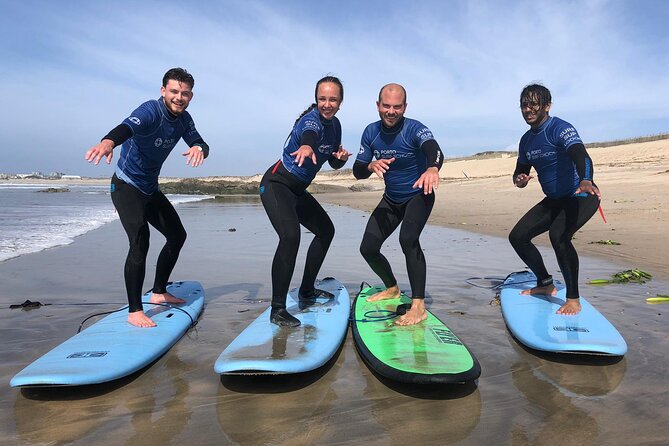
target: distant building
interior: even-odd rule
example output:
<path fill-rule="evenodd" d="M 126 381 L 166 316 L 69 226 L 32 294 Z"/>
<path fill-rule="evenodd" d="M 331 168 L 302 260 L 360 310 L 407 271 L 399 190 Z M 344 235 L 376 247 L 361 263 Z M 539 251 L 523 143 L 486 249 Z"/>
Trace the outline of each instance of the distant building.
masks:
<path fill-rule="evenodd" d="M 43 175 L 39 172 L 32 172 L 34 173 L 26 174 L 22 174 L 20 173 L 16 175 L 17 178 L 22 179 L 42 179 Z"/>
<path fill-rule="evenodd" d="M 83 178 L 79 175 L 61 175 L 61 177 L 59 178 L 66 180 L 80 180 Z"/>

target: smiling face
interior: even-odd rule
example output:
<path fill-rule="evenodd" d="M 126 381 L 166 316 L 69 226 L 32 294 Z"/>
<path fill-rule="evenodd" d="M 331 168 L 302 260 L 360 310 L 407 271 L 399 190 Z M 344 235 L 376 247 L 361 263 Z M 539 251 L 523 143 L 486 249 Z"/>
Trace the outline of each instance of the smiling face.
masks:
<path fill-rule="evenodd" d="M 318 88 L 316 94 L 317 108 L 322 117 L 328 120 L 332 119 L 340 108 L 341 102 L 341 94 L 340 87 L 336 84 L 332 82 L 323 82 L 318 85 Z"/>
<path fill-rule="evenodd" d="M 161 96 L 163 97 L 165 105 L 172 114 L 177 116 L 183 113 L 188 106 L 193 96 L 192 89 L 188 83 L 170 79 L 165 86 L 161 87 Z"/>
<path fill-rule="evenodd" d="M 550 111 L 552 99 L 550 90 L 540 84 L 532 84 L 526 86 L 520 94 L 520 112 L 528 125 L 536 130 L 548 119 L 548 112 Z"/>
<path fill-rule="evenodd" d="M 392 127 L 398 123 L 402 118 L 406 110 L 406 99 L 404 91 L 400 86 L 391 84 L 383 88 L 379 96 L 379 99 L 376 104 L 378 109 L 379 115 L 383 123 L 386 127 Z"/>
<path fill-rule="evenodd" d="M 548 119 L 551 103 L 549 102 L 542 104 L 542 99 L 535 93 L 531 92 L 521 97 L 520 105 L 521 113 L 527 124 L 531 126 L 532 129 L 537 129 Z"/>

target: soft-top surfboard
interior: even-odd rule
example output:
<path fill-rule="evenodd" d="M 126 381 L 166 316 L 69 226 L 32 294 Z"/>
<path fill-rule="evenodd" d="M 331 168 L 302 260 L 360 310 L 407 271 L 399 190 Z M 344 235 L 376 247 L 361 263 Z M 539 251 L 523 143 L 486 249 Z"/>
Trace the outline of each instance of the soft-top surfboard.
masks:
<path fill-rule="evenodd" d="M 613 325 L 584 298 L 580 297 L 582 309 L 577 315 L 559 315 L 555 313 L 566 301 L 566 290 L 563 284 L 555 281 L 558 292 L 556 296 L 522 295 L 521 291 L 536 286 L 536 278 L 532 272 L 524 271 L 510 274 L 500 287 L 500 296 L 502 313 L 509 331 L 519 342 L 532 349 L 560 353 L 623 356 L 627 350 L 626 342 Z"/>
<path fill-rule="evenodd" d="M 480 376 L 481 370 L 477 360 L 466 346 L 445 324 L 429 311 L 427 320 L 411 326 L 397 326 L 393 317 L 400 305 L 411 303 L 411 299 L 403 294 L 398 298 L 367 303 L 366 298 L 384 289 L 384 287 L 364 287 L 354 301 L 351 320 L 353 338 L 360 355 L 370 368 L 382 376 L 401 382 L 416 384 L 445 384 L 470 382 L 475 380 Z"/>
<path fill-rule="evenodd" d="M 311 371 L 325 364 L 336 353 L 343 341 L 347 332 L 350 307 L 350 299 L 345 286 L 332 277 L 315 282 L 316 288 L 333 293 L 333 298 L 318 298 L 314 304 L 300 309 L 298 302 L 297 289 L 291 290 L 288 294 L 286 303 L 288 312 L 301 321 L 301 325 L 297 327 L 280 327 L 270 322 L 270 307 L 261 314 L 228 345 L 215 362 L 214 368 L 217 373 L 225 375 L 264 375 L 297 373 Z"/>
<path fill-rule="evenodd" d="M 160 305 L 144 304 L 145 313 L 156 323 L 158 327 L 142 328 L 133 326 L 127 322 L 127 311 L 123 309 L 106 316 L 64 342 L 33 362 L 13 377 L 9 384 L 13 387 L 26 387 L 73 386 L 99 384 L 124 377 L 149 365 L 170 349 L 197 320 L 204 306 L 204 290 L 199 282 L 192 281 L 172 282 L 167 289 L 173 295 L 186 300 L 186 303 L 178 305 Z M 142 298 L 145 303 L 150 299 L 150 292 Z"/>

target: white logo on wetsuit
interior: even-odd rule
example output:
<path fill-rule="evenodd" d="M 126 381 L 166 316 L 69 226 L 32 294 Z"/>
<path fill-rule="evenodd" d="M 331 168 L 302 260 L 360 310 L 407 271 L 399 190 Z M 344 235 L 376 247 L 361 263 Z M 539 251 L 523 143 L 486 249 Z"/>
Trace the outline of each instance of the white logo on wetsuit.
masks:
<path fill-rule="evenodd" d="M 128 117 L 129 121 L 130 121 L 136 125 L 140 125 L 141 124 L 141 120 L 137 117 L 133 116 L 129 118 Z"/>
<path fill-rule="evenodd" d="M 423 128 L 416 134 L 422 143 L 423 142 L 427 140 L 434 139 L 432 132 L 428 129 L 427 128 Z"/>
<path fill-rule="evenodd" d="M 555 156 L 557 152 L 553 151 L 549 152 L 541 153 L 541 150 L 535 150 L 530 152 L 526 152 L 526 156 L 529 161 L 533 159 L 545 158 L 549 158 Z"/>
<path fill-rule="evenodd" d="M 154 146 L 157 148 L 169 148 L 175 143 L 175 139 L 174 138 L 163 140 L 163 139 L 159 137 L 154 142 Z"/>
<path fill-rule="evenodd" d="M 374 150 L 374 156 L 378 159 L 389 159 L 394 158 L 398 159 L 403 158 L 412 158 L 415 156 L 413 152 L 402 153 L 398 153 L 395 149 L 384 149 L 380 150 Z"/>

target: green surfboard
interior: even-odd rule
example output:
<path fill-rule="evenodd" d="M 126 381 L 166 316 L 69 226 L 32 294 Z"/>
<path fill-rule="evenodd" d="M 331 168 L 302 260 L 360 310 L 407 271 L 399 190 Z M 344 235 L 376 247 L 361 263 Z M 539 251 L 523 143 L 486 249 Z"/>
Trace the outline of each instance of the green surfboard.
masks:
<path fill-rule="evenodd" d="M 352 309 L 352 332 L 355 344 L 362 358 L 372 370 L 385 377 L 397 381 L 415 384 L 445 384 L 470 382 L 476 380 L 480 375 L 481 369 L 477 360 L 461 340 L 440 320 L 429 311 L 427 320 L 412 326 L 395 326 L 395 315 L 400 305 L 411 303 L 411 299 L 403 294 L 398 299 L 390 299 L 367 303 L 366 298 L 384 289 L 384 287 L 364 287 L 355 299 Z"/>

